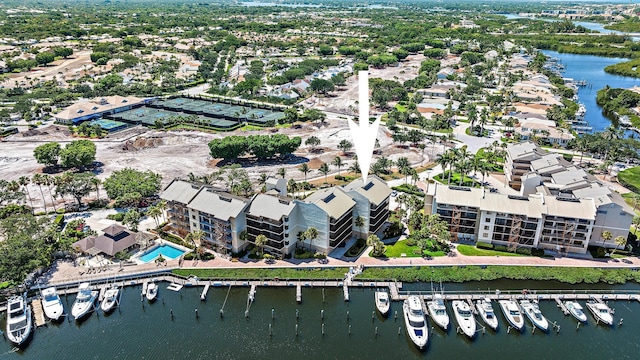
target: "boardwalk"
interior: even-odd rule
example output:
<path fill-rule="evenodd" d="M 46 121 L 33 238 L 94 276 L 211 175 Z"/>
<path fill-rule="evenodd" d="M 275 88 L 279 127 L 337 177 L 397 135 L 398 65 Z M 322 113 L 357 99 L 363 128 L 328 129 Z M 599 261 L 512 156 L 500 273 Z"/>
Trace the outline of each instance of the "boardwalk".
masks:
<path fill-rule="evenodd" d="M 35 327 L 40 327 L 46 324 L 46 320 L 43 309 L 40 299 L 35 299 L 31 301 L 31 306 L 32 306 L 35 323 Z"/>

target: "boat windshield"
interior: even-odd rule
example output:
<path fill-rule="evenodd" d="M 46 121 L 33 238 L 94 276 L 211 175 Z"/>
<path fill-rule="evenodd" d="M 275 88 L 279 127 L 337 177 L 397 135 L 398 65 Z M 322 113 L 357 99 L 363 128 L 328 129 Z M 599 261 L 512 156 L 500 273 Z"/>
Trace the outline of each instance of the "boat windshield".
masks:
<path fill-rule="evenodd" d="M 519 312 L 515 310 L 511 310 L 509 311 L 510 315 L 514 316 L 518 316 L 519 314 Z"/>
<path fill-rule="evenodd" d="M 26 328 L 27 326 L 27 320 L 25 319 L 22 320 L 16 323 L 13 323 L 9 324 L 9 330 L 12 332 L 21 330 Z"/>
<path fill-rule="evenodd" d="M 487 312 L 485 313 L 486 317 L 490 319 L 494 317 L 494 316 L 493 312 Z"/>
<path fill-rule="evenodd" d="M 435 312 L 436 315 L 444 315 L 446 314 L 444 309 L 436 309 Z"/>
<path fill-rule="evenodd" d="M 603 314 L 608 314 L 609 312 L 607 309 L 601 308 L 600 307 L 599 312 Z"/>
<path fill-rule="evenodd" d="M 57 302 L 59 298 L 58 297 L 56 294 L 48 294 L 44 296 L 45 301 L 48 302 Z"/>
<path fill-rule="evenodd" d="M 409 322 L 410 326 L 415 327 L 422 327 L 424 326 L 424 322 L 423 320 L 417 321 L 411 320 L 410 318 Z"/>
<path fill-rule="evenodd" d="M 469 317 L 471 316 L 471 312 L 468 310 L 460 310 L 458 311 L 461 316 L 465 317 Z"/>

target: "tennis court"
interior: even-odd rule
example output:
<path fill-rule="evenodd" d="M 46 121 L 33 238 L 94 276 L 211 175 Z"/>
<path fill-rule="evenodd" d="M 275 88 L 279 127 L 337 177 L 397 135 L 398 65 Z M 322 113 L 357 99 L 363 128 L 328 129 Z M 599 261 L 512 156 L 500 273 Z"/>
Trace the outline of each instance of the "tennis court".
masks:
<path fill-rule="evenodd" d="M 102 129 L 107 131 L 110 132 L 121 130 L 127 127 L 127 124 L 122 122 L 117 121 L 108 119 L 97 119 L 99 120 L 94 120 L 89 123 L 90 126 L 99 125 Z"/>

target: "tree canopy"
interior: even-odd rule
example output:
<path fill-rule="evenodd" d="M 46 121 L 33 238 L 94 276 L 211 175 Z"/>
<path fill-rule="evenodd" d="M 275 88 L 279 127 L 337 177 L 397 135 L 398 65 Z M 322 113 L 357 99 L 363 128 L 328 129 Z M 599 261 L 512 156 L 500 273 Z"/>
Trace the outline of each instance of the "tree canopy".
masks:
<path fill-rule="evenodd" d="M 71 167 L 80 168 L 91 164 L 95 161 L 96 151 L 96 146 L 91 140 L 75 140 L 65 146 L 60 153 L 60 157 L 61 165 L 66 168 L 73 168 Z"/>
<path fill-rule="evenodd" d="M 258 158 L 269 158 L 278 155 L 282 156 L 290 154 L 296 150 L 301 144 L 301 137 L 295 137 L 291 138 L 282 134 L 277 134 L 273 135 L 253 135 L 245 137 L 243 136 L 228 136 L 224 138 L 213 140 L 208 144 L 212 158 L 221 158 L 226 160 L 235 159 L 244 155 L 249 154 Z"/>
<path fill-rule="evenodd" d="M 155 173 L 151 171 L 140 171 L 131 168 L 127 168 L 114 172 L 112 175 L 105 179 L 103 185 L 110 199 L 118 199 L 130 194 L 135 193 L 139 194 L 143 197 L 150 197 L 158 194 L 161 184 L 161 175 Z"/>
<path fill-rule="evenodd" d="M 51 142 L 39 146 L 34 149 L 34 156 L 37 162 L 44 165 L 49 166 L 57 166 L 61 150 L 60 144 L 56 142 Z"/>

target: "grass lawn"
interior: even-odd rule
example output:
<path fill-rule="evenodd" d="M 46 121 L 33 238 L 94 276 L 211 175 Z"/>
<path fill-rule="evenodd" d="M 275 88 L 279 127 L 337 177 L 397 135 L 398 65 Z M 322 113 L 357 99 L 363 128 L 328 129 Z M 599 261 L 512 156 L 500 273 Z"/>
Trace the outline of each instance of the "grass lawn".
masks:
<path fill-rule="evenodd" d="M 633 208 L 635 208 L 636 215 L 637 214 L 639 214 L 640 206 L 640 195 L 639 195 L 635 193 L 625 193 L 627 194 L 622 194 L 622 196 L 627 204 Z M 635 197 L 637 196 L 638 197 L 638 201 L 636 203 Z"/>
<path fill-rule="evenodd" d="M 232 280 L 241 279 L 269 279 L 278 278 L 282 280 L 293 279 L 332 279 L 340 280 L 344 279 L 344 274 L 349 270 L 345 267 L 340 267 L 336 268 L 329 268 L 323 269 L 319 268 L 309 269 L 281 268 L 258 268 L 228 269 L 191 269 L 187 268 L 181 269 L 175 269 L 171 272 L 178 275 L 185 276 L 193 275 L 203 279 L 228 279 Z"/>
<path fill-rule="evenodd" d="M 467 176 L 465 176 L 463 180 L 462 186 L 477 187 L 481 185 L 473 179 Z M 449 171 L 448 170 L 443 173 L 436 175 L 433 179 L 442 183 L 442 184 L 446 184 L 448 179 L 448 175 Z M 460 182 L 460 173 L 453 172 L 451 176 L 451 185 L 459 186 Z"/>
<path fill-rule="evenodd" d="M 634 167 L 632 168 L 626 169 L 618 173 L 617 177 L 619 182 L 624 186 L 635 192 L 640 191 L 640 167 Z"/>
<path fill-rule="evenodd" d="M 406 254 L 406 257 L 421 257 L 421 255 L 413 252 L 418 250 L 418 246 L 410 246 L 405 243 L 407 241 L 401 240 L 392 245 L 386 245 L 384 255 L 389 258 L 400 258 L 402 253 Z M 443 256 L 446 254 L 442 251 L 433 252 L 429 251 L 425 251 L 425 254 L 434 257 Z"/>
<path fill-rule="evenodd" d="M 526 256 L 524 255 L 515 253 L 498 251 L 486 249 L 481 249 L 476 247 L 472 245 L 461 244 L 457 246 L 458 252 L 463 255 L 468 256 Z"/>

